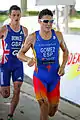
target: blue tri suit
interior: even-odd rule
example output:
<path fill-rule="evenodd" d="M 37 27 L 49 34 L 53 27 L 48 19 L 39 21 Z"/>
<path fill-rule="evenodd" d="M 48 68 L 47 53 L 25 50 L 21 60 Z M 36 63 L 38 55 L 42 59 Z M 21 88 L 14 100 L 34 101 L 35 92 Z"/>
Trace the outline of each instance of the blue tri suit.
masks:
<path fill-rule="evenodd" d="M 24 40 L 24 36 L 25 38 L 24 33 L 22 27 L 23 26 L 20 26 L 20 30 L 19 31 L 15 31 L 12 29 L 11 28 L 9 25 L 6 25 L 6 26 L 8 30 L 7 34 L 4 40 L 2 40 L 3 53 L 2 60 L 0 64 L 0 86 L 10 86 L 10 80 L 12 75 L 12 78 L 13 82 L 18 81 L 23 81 L 23 63 L 16 57 L 18 56 L 16 56 L 21 47 Z"/>
<path fill-rule="evenodd" d="M 41 99 L 43 97 L 48 97 L 48 99 L 50 102 L 55 104 L 59 102 L 59 96 L 60 98 L 59 89 L 60 76 L 58 75 L 59 65 L 59 50 L 60 44 L 58 39 L 56 35 L 54 30 L 50 30 L 52 31 L 52 35 L 51 39 L 47 40 L 45 40 L 40 36 L 39 31 L 34 32 L 36 33 L 36 40 L 34 46 L 34 47 L 35 56 L 37 60 L 37 65 L 34 71 L 33 79 L 34 87 L 35 92 L 37 100 Z"/>

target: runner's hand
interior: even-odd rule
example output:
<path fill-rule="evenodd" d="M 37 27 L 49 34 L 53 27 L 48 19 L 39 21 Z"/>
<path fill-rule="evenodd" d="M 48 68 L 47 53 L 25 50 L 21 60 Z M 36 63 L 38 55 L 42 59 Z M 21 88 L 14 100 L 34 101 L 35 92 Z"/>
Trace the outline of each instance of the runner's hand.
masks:
<path fill-rule="evenodd" d="M 63 65 L 62 67 L 61 65 L 58 71 L 58 75 L 61 76 L 63 76 L 65 72 L 64 69 Z"/>
<path fill-rule="evenodd" d="M 33 58 L 29 58 L 29 60 L 27 62 L 28 66 L 31 67 L 36 63 L 36 60 Z"/>

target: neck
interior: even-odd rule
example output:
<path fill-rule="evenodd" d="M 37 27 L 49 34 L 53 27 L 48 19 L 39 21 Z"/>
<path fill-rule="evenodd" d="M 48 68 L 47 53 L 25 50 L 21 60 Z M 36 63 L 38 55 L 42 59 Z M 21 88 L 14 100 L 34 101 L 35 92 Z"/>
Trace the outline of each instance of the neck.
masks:
<path fill-rule="evenodd" d="M 20 28 L 20 24 L 13 24 L 11 23 L 9 24 L 12 29 L 16 31 L 18 31 Z"/>
<path fill-rule="evenodd" d="M 52 34 L 52 32 L 50 31 L 46 32 L 44 31 L 40 31 L 40 34 L 43 39 L 47 40 L 51 38 Z"/>

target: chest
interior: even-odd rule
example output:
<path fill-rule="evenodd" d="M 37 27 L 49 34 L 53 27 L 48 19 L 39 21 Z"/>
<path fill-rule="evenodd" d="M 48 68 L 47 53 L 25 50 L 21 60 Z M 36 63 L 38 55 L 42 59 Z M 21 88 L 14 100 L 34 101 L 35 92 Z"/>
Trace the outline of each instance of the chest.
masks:
<path fill-rule="evenodd" d="M 9 48 L 12 47 L 16 47 L 21 46 L 22 43 L 24 39 L 24 34 L 21 34 L 21 32 L 8 31 L 7 35 L 5 39 L 5 42 Z"/>

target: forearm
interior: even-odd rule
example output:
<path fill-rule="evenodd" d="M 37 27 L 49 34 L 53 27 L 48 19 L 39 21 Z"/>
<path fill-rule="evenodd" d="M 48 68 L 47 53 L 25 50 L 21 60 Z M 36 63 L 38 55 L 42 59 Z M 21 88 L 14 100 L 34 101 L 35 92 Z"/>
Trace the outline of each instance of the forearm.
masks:
<path fill-rule="evenodd" d="M 17 54 L 17 58 L 22 61 L 24 62 L 28 62 L 30 59 L 30 57 L 26 56 L 24 53 L 20 52 Z"/>
<path fill-rule="evenodd" d="M 69 54 L 68 50 L 67 50 L 63 52 L 63 60 L 61 66 L 65 68 L 65 66 L 67 62 L 68 58 L 68 54 Z"/>

